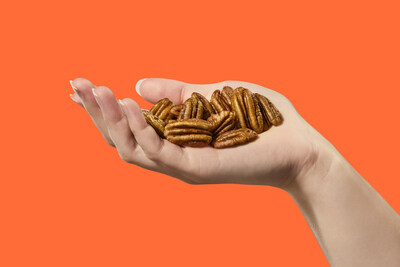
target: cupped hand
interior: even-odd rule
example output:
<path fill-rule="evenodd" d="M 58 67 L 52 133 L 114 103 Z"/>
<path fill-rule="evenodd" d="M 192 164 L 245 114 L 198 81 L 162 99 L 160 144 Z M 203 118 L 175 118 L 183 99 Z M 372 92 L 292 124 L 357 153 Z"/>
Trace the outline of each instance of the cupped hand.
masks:
<path fill-rule="evenodd" d="M 217 149 L 210 146 L 198 148 L 192 147 L 181 147 L 159 137 L 151 126 L 147 124 L 137 103 L 129 98 L 118 101 L 110 89 L 101 85 L 97 87 L 87 80 L 82 78 L 78 78 L 70 82 L 76 93 L 71 96 L 73 100 L 87 111 L 109 145 L 116 148 L 122 160 L 150 170 L 166 174 L 191 184 L 208 184 L 227 183 L 269 185 L 284 188 L 297 178 L 312 169 L 318 157 L 318 145 L 321 137 L 297 112 L 289 100 L 284 96 L 274 91 L 255 84 L 238 81 L 227 81 L 206 85 L 190 84 L 174 80 L 153 78 L 142 80 L 137 85 L 137 90 L 144 99 L 154 104 L 161 99 L 167 97 L 175 104 L 180 104 L 190 97 L 193 92 L 201 93 L 209 100 L 214 90 L 229 86 L 233 88 L 241 86 L 268 97 L 280 111 L 284 119 L 282 125 L 275 127 L 271 127 L 268 131 L 261 133 L 255 141 L 244 145 L 230 148 Z"/>

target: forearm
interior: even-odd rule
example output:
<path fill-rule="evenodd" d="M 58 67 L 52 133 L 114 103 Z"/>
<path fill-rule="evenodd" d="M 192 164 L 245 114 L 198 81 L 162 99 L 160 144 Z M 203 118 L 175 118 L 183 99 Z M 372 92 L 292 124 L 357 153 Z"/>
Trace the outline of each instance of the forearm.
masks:
<path fill-rule="evenodd" d="M 324 150 L 320 156 L 318 163 L 324 167 L 317 166 L 303 177 L 296 180 L 286 189 L 293 198 L 301 210 L 319 243 L 331 266 L 364 266 L 400 266 L 400 217 L 390 206 L 351 166 L 334 148 L 324 144 Z"/>

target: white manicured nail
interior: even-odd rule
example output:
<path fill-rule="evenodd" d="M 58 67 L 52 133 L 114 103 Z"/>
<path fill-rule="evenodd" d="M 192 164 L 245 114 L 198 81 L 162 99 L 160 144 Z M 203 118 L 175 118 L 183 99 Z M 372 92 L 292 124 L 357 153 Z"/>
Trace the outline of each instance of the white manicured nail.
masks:
<path fill-rule="evenodd" d="M 76 93 L 78 90 L 73 84 L 73 81 L 71 80 L 70 79 L 70 84 L 72 88 Z"/>
<path fill-rule="evenodd" d="M 92 88 L 92 92 L 95 99 L 101 109 L 102 109 L 102 103 L 95 91 L 95 88 Z"/>
<path fill-rule="evenodd" d="M 95 92 L 95 88 L 92 88 L 92 92 L 95 97 L 99 97 L 98 96 Z"/>
<path fill-rule="evenodd" d="M 79 102 L 75 99 L 74 98 L 72 94 L 70 94 L 71 99 L 76 103 L 79 104 Z"/>
<path fill-rule="evenodd" d="M 144 79 L 140 79 L 137 83 L 136 86 L 136 90 L 139 95 L 141 96 L 140 89 L 140 87 L 142 83 L 146 78 L 142 78 Z"/>
<path fill-rule="evenodd" d="M 126 105 L 119 99 L 118 101 L 124 114 L 127 115 L 127 111 L 128 113 Z"/>

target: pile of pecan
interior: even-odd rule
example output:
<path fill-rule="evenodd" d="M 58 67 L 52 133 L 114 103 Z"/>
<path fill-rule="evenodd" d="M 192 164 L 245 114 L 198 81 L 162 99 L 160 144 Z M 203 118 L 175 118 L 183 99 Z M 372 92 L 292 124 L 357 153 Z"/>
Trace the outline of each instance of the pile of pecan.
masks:
<path fill-rule="evenodd" d="M 178 145 L 199 147 L 204 146 L 211 145 L 216 148 L 230 147 L 247 143 L 256 139 L 258 134 L 268 130 L 272 125 L 277 126 L 281 124 L 283 120 L 281 115 L 277 108 L 264 96 L 256 93 L 254 94 L 249 90 L 243 87 L 239 87 L 233 90 L 230 86 L 225 86 L 221 91 L 217 90 L 213 93 L 210 102 L 201 94 L 194 92 L 183 104 L 174 105 L 167 97 L 159 101 L 149 110 L 142 110 L 147 123 L 153 127 L 160 137 L 165 138 L 169 141 Z"/>

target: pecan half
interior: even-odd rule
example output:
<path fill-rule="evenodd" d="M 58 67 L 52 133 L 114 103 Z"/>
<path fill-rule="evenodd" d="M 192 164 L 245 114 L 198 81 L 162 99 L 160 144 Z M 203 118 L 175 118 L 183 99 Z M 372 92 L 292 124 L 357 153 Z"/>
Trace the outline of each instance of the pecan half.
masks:
<path fill-rule="evenodd" d="M 236 113 L 237 123 L 237 128 L 249 128 L 253 130 L 257 133 L 261 133 L 264 129 L 263 120 L 263 116 L 259 107 L 258 102 L 254 94 L 251 93 L 251 91 L 242 87 L 237 87 L 234 91 L 232 98 L 232 110 Z"/>
<path fill-rule="evenodd" d="M 227 86 L 223 87 L 223 88 L 221 92 L 221 96 L 222 95 L 226 103 L 230 106 L 231 106 L 231 100 L 233 95 L 233 91 L 234 91 L 231 87 Z"/>
<path fill-rule="evenodd" d="M 202 119 L 204 114 L 204 107 L 201 101 L 198 101 L 198 100 L 191 97 L 185 101 L 178 117 L 178 120 L 184 120 L 193 118 Z"/>
<path fill-rule="evenodd" d="M 221 90 L 216 90 L 212 95 L 210 102 L 203 96 L 195 91 L 182 105 L 175 105 L 167 98 L 162 99 L 156 103 L 150 111 L 142 110 L 147 123 L 152 126 L 160 137 L 165 138 L 171 142 L 178 145 L 193 146 L 205 146 L 211 143 L 216 148 L 230 147 L 240 145 L 251 141 L 257 138 L 257 134 L 267 130 L 273 125 L 277 126 L 281 124 L 283 120 L 282 116 L 276 107 L 271 103 L 267 97 L 259 94 L 254 94 L 249 90 L 240 86 L 234 90 L 230 86 L 226 86 Z"/>
<path fill-rule="evenodd" d="M 203 119 L 206 119 L 213 114 L 215 114 L 216 113 L 214 109 L 208 100 L 202 95 L 196 92 L 193 92 L 191 96 L 192 100 L 193 98 L 194 103 L 199 102 L 201 102 L 204 108 L 204 115 Z"/>
<path fill-rule="evenodd" d="M 212 105 L 217 112 L 227 111 L 231 111 L 231 107 L 230 105 L 225 98 L 221 93 L 220 90 L 215 90 L 212 95 L 210 101 Z"/>
<path fill-rule="evenodd" d="M 149 111 L 145 110 L 142 110 L 142 112 L 145 118 L 147 123 L 154 128 L 157 133 L 160 137 L 165 138 L 164 134 L 165 126 L 165 122 L 154 115 Z"/>
<path fill-rule="evenodd" d="M 179 105 L 176 105 L 172 107 L 165 121 L 167 123 L 171 120 L 176 120 L 178 117 L 183 107 L 183 104 Z"/>
<path fill-rule="evenodd" d="M 218 148 L 222 148 L 235 146 L 244 144 L 252 141 L 256 139 L 258 134 L 254 131 L 250 129 L 246 128 L 241 128 L 234 130 L 228 131 L 218 136 L 214 140 L 212 143 L 213 147 Z"/>
<path fill-rule="evenodd" d="M 269 121 L 272 125 L 277 126 L 281 124 L 283 122 L 283 118 L 279 111 L 274 105 L 272 102 L 270 102 L 268 98 L 264 96 L 257 93 L 255 95 L 259 101 L 261 109 L 265 119 Z"/>
<path fill-rule="evenodd" d="M 164 98 L 159 101 L 150 109 L 150 113 L 159 118 L 159 119 L 164 121 L 167 117 L 168 116 L 170 111 L 174 105 L 168 98 Z"/>
<path fill-rule="evenodd" d="M 166 125 L 164 133 L 168 141 L 169 141 L 178 145 L 193 146 L 195 147 L 206 146 L 212 141 L 212 135 L 211 131 L 212 125 L 211 123 L 205 120 L 193 118 L 192 119 L 188 119 L 173 121 L 171 121 Z"/>
<path fill-rule="evenodd" d="M 207 119 L 212 125 L 212 131 L 214 136 L 216 136 L 223 133 L 233 129 L 235 128 L 235 116 L 233 112 L 225 111 L 221 111 L 220 113 L 216 114 L 214 114 Z"/>

